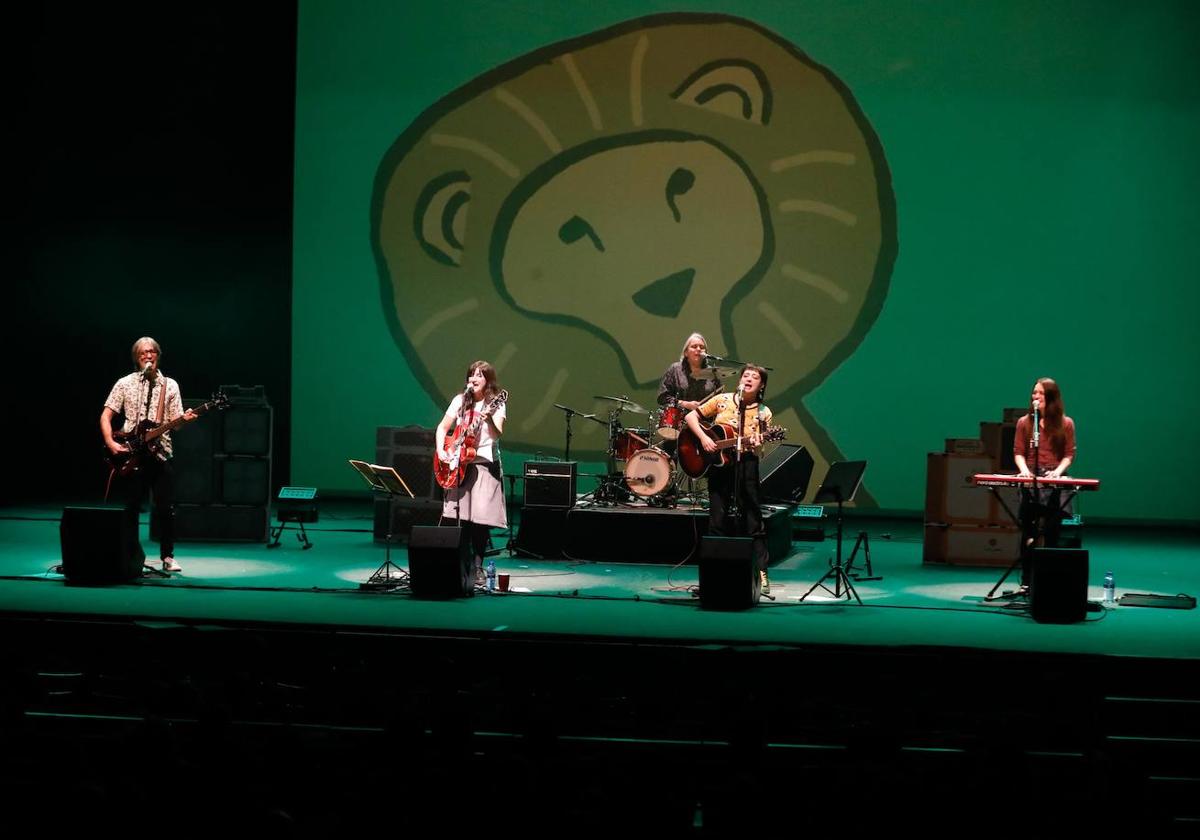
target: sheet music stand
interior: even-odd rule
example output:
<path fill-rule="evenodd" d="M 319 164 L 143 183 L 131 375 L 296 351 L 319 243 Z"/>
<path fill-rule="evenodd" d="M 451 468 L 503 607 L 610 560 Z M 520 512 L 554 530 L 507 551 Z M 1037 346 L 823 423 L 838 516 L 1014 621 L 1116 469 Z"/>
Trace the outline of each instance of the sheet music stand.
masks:
<path fill-rule="evenodd" d="M 390 557 L 391 542 L 393 537 L 390 502 L 392 498 L 406 496 L 414 499 L 414 495 L 400 475 L 391 467 L 368 463 L 350 458 L 349 463 L 358 472 L 374 491 L 386 494 L 389 500 L 388 513 L 388 530 L 385 540 L 385 561 L 360 588 L 388 590 L 408 584 L 408 573 L 391 562 Z"/>
<path fill-rule="evenodd" d="M 837 535 L 836 558 L 830 568 L 798 601 L 803 602 L 818 588 L 824 589 L 836 598 L 849 600 L 851 594 L 860 606 L 862 602 L 848 575 L 849 564 L 842 565 L 843 507 L 845 502 L 852 501 L 860 486 L 867 465 L 866 461 L 833 462 L 813 499 L 814 504 L 837 503 Z M 834 582 L 833 590 L 824 584 L 832 578 Z"/>

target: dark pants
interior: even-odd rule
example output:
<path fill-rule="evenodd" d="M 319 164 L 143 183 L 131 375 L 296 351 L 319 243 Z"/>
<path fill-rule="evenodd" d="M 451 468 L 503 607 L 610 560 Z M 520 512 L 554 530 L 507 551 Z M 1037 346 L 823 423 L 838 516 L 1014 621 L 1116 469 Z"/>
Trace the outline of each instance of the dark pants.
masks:
<path fill-rule="evenodd" d="M 715 536 L 748 536 L 752 538 L 756 565 L 760 571 L 766 571 L 769 561 L 769 555 L 759 497 L 759 459 L 751 454 L 744 454 L 741 466 L 741 490 L 737 500 L 741 509 L 740 522 L 731 515 L 736 487 L 736 465 L 732 463 L 723 467 L 710 469 L 707 474 L 710 504 L 709 534 Z"/>
<path fill-rule="evenodd" d="M 1071 515 L 1072 504 L 1069 500 L 1064 509 L 1062 498 L 1062 489 L 1039 488 L 1036 494 L 1031 490 L 1022 490 L 1018 517 L 1021 525 L 1021 555 L 1022 563 L 1021 584 L 1029 585 L 1029 573 L 1033 549 L 1037 547 L 1055 548 L 1059 546 L 1063 518 Z"/>
<path fill-rule="evenodd" d="M 136 521 L 148 492 L 152 498 L 159 525 L 160 543 L 160 559 L 174 555 L 175 532 L 175 476 L 173 464 L 170 460 L 165 461 L 148 456 L 143 459 L 141 469 L 125 478 L 115 478 L 111 493 L 114 500 L 123 500 L 127 514 Z"/>

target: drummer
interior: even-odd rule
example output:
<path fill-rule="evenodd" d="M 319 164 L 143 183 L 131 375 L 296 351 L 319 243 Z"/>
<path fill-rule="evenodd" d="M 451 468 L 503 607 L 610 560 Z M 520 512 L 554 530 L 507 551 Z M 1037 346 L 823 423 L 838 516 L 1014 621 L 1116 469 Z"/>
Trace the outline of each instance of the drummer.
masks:
<path fill-rule="evenodd" d="M 673 441 L 682 427 L 683 418 L 688 411 L 696 409 L 709 396 L 721 390 L 721 383 L 715 368 L 710 368 L 707 363 L 707 343 L 703 335 L 693 332 L 684 342 L 679 360 L 671 364 L 663 374 L 656 402 L 663 409 L 659 429 L 663 437 Z"/>

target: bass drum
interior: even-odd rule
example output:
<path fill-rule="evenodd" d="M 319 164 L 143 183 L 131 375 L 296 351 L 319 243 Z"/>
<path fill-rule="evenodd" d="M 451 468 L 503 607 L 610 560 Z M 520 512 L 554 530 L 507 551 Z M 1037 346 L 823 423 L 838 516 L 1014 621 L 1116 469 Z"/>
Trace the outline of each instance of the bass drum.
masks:
<path fill-rule="evenodd" d="M 624 472 L 625 482 L 631 492 L 642 497 L 653 497 L 668 490 L 674 483 L 674 464 L 668 454 L 655 446 L 635 452 L 626 465 Z"/>

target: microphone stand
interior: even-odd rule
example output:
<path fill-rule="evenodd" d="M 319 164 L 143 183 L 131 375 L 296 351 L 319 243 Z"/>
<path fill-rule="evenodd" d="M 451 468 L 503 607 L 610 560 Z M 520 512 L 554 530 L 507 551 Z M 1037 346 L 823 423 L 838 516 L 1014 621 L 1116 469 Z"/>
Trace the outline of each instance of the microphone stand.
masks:
<path fill-rule="evenodd" d="M 989 601 L 999 597 L 1007 597 L 1017 594 L 1022 594 L 1020 589 L 1007 591 L 1000 596 L 994 595 L 1019 563 L 1022 569 L 1023 586 L 1029 579 L 1033 549 L 1042 535 L 1045 511 L 1042 504 L 1038 487 L 1038 472 L 1040 461 L 1040 414 L 1036 401 L 1032 405 L 1032 428 L 1030 445 L 1033 463 L 1030 489 L 1020 489 L 1021 494 L 1029 494 L 1025 505 L 1021 506 L 1017 511 L 1028 510 L 1028 518 L 1018 517 L 1021 532 L 1019 551 L 1016 559 L 1006 570 L 985 596 L 984 600 Z M 1031 528 L 1027 528 L 1027 522 L 1031 524 Z"/>
<path fill-rule="evenodd" d="M 573 436 L 571 424 L 572 417 L 578 415 L 585 419 L 589 419 L 604 425 L 603 422 L 598 420 L 594 414 L 583 414 L 569 407 L 555 403 L 554 407 L 564 412 L 566 425 L 565 434 L 565 438 L 564 461 L 570 461 L 570 456 L 571 440 Z"/>
<path fill-rule="evenodd" d="M 737 367 L 742 367 L 749 363 L 733 359 L 728 359 L 718 356 L 710 354 L 705 354 L 704 359 L 706 365 L 711 366 L 715 363 L 720 366 Z M 774 368 L 767 366 L 761 366 L 765 371 L 772 371 Z"/>

